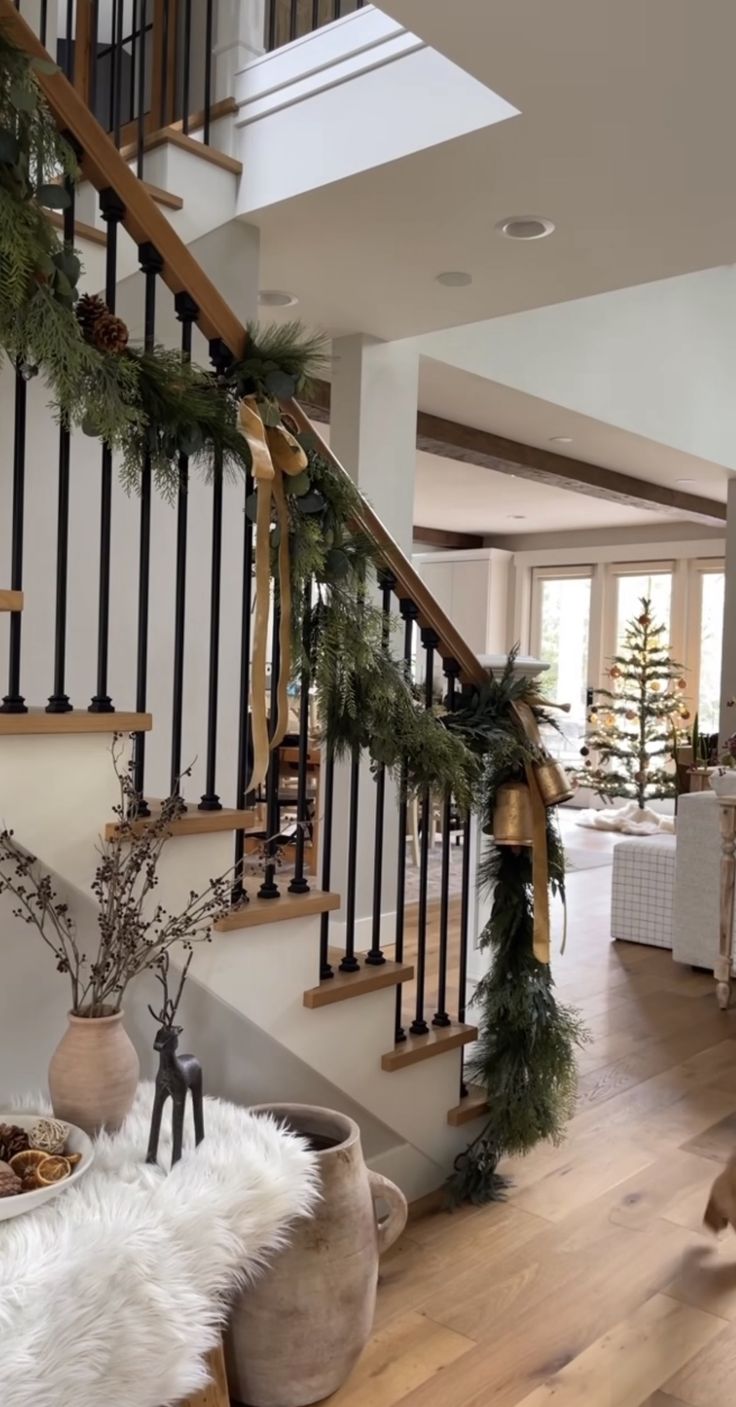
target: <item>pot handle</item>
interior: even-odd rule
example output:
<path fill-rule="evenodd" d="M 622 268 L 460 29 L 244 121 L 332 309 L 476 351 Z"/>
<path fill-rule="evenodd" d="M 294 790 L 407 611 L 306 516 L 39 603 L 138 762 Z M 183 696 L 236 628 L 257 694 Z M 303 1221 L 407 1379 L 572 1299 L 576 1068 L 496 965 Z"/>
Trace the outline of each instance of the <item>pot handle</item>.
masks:
<path fill-rule="evenodd" d="M 377 1240 L 379 1256 L 389 1249 L 403 1232 L 408 1216 L 408 1205 L 405 1196 L 395 1184 L 383 1175 L 368 1169 L 369 1184 L 376 1217 Z M 376 1205 L 379 1201 L 388 1204 L 388 1214 L 383 1217 L 378 1217 Z"/>

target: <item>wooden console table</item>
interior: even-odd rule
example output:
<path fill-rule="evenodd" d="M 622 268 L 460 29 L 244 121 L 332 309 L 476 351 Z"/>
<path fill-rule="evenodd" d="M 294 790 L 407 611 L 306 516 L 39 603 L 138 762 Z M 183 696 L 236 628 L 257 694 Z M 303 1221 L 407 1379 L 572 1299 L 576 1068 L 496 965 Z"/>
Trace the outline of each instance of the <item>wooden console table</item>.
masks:
<path fill-rule="evenodd" d="M 714 969 L 718 1005 L 723 1010 L 728 1009 L 731 993 L 731 985 L 734 913 L 736 886 L 736 797 L 719 797 L 721 848 L 719 945 L 719 950 Z"/>

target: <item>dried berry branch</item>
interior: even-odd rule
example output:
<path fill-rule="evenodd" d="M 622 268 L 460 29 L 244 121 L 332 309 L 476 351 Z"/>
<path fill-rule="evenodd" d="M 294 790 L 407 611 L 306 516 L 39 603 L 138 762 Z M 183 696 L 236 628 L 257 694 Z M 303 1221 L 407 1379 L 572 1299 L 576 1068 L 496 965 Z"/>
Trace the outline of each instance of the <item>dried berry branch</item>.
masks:
<path fill-rule="evenodd" d="M 170 950 L 178 946 L 189 953 L 184 975 L 189 967 L 193 943 L 210 940 L 213 922 L 228 909 L 233 870 L 208 882 L 200 893 L 193 889 L 182 909 L 174 914 L 151 898 L 159 882 L 158 867 L 163 850 L 172 833 L 171 825 L 181 814 L 184 806 L 177 791 L 167 798 L 154 816 L 141 825 L 140 806 L 129 767 L 124 763 L 124 741 L 116 736 L 111 751 L 120 797 L 114 809 L 116 827 L 110 838 L 101 840 L 91 890 L 97 904 L 98 946 L 91 960 L 79 948 L 74 921 L 66 904 L 59 902 L 49 875 L 37 869 L 37 859 L 19 846 L 8 829 L 0 832 L 0 893 L 7 890 L 19 901 L 15 914 L 36 928 L 55 956 L 58 970 L 70 974 L 73 1012 L 88 1016 L 100 1016 L 119 1011 L 128 985 L 140 973 L 151 968 L 167 973 Z"/>

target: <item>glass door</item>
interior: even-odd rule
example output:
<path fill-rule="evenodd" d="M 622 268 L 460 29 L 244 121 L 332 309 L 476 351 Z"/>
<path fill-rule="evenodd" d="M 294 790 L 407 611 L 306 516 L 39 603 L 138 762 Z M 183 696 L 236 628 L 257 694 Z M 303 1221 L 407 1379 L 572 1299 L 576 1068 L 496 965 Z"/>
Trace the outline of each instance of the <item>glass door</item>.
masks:
<path fill-rule="evenodd" d="M 535 569 L 533 578 L 531 652 L 550 666 L 540 678 L 547 695 L 556 702 L 571 704 L 570 713 L 557 715 L 563 736 L 550 729 L 544 742 L 561 761 L 577 765 L 586 729 L 586 707 L 589 667 L 589 633 L 592 575 L 592 568 Z"/>

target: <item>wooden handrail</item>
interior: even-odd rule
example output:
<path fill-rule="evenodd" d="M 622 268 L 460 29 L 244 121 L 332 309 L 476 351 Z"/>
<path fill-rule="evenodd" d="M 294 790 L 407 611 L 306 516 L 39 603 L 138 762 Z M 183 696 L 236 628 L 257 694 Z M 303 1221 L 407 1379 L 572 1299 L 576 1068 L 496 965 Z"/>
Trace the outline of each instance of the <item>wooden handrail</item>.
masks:
<path fill-rule="evenodd" d="M 58 70 L 53 73 L 37 72 L 39 85 L 60 129 L 74 139 L 82 153 L 81 164 L 83 174 L 98 190 L 112 188 L 126 208 L 122 223 L 136 244 L 151 242 L 163 260 L 162 276 L 173 293 L 187 292 L 199 308 L 198 324 L 208 339 L 220 339 L 236 358 L 243 358 L 248 338 L 245 328 L 169 223 L 65 75 Z M 19 48 L 36 58 L 49 59 L 49 54 L 10 0 L 0 0 L 0 20 L 9 38 Z"/>
<path fill-rule="evenodd" d="M 70 134 L 80 148 L 82 172 L 98 190 L 112 188 L 126 208 L 122 223 L 137 245 L 150 241 L 163 259 L 162 277 L 173 292 L 187 292 L 199 308 L 198 325 L 209 339 L 220 339 L 236 358 L 244 356 L 249 334 L 175 231 L 72 85 L 61 72 L 37 72 L 37 80 L 60 129 Z M 417 607 L 419 625 L 437 633 L 440 655 L 457 661 L 463 683 L 480 684 L 486 675 L 477 658 L 440 607 L 417 572 L 369 504 L 363 498 L 359 526 L 376 542 L 387 570 L 396 578 L 396 595 L 410 599 Z M 0 21 L 16 46 L 34 57 L 49 59 L 49 54 L 10 0 L 0 0 Z M 321 455 L 342 475 L 349 475 L 297 402 L 291 400 L 286 408 L 300 426 L 316 436 Z"/>

